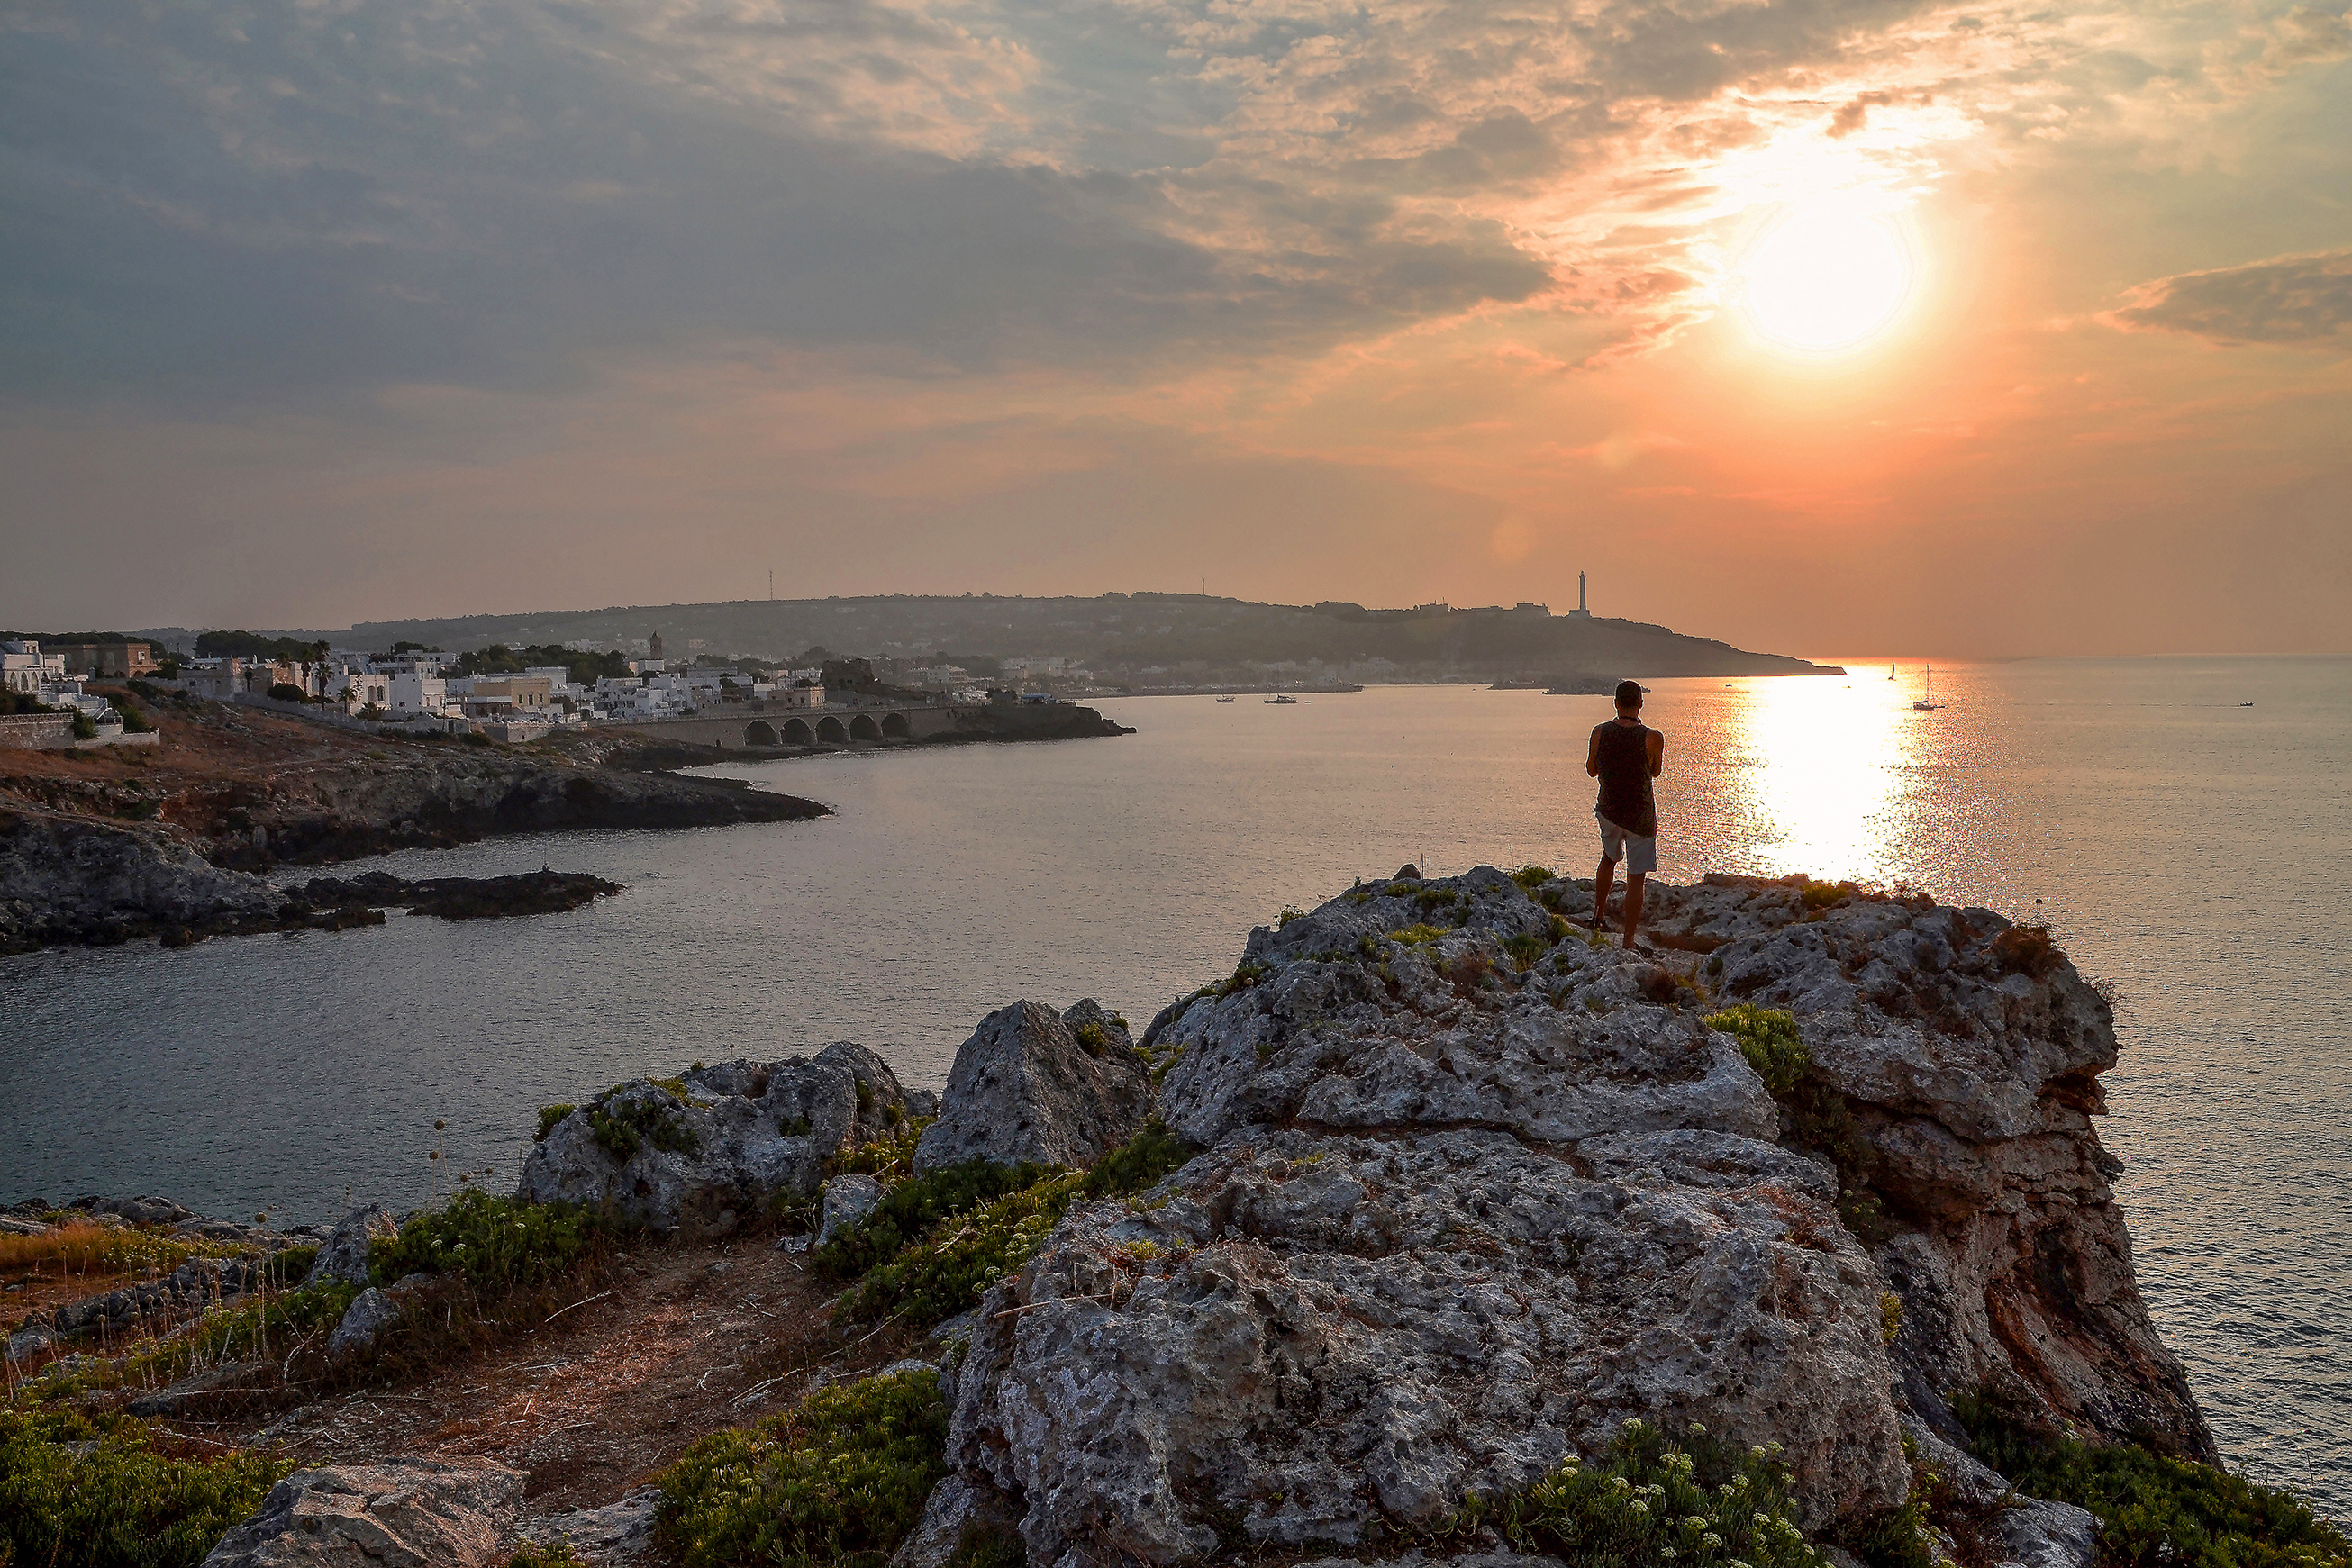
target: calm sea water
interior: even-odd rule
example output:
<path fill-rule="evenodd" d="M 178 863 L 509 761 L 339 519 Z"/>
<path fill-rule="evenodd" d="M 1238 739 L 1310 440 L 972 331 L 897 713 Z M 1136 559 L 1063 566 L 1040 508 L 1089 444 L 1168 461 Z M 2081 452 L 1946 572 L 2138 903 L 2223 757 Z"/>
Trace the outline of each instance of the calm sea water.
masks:
<path fill-rule="evenodd" d="M 569 915 L 467 925 L 395 916 L 383 928 L 0 960 L 0 1197 L 155 1190 L 214 1213 L 326 1218 L 352 1199 L 425 1202 L 467 1173 L 505 1187 L 541 1103 L 580 1100 L 625 1075 L 851 1038 L 877 1046 L 910 1083 L 935 1087 L 979 1016 L 1023 995 L 1061 1005 L 1089 995 L 1137 1019 L 1233 965 L 1248 926 L 1413 861 L 1433 873 L 1536 861 L 1588 874 L 1596 853 L 1581 739 L 1605 702 L 1461 688 L 1380 688 L 1286 706 L 1164 698 L 1101 705 L 1140 733 L 1120 739 L 809 759 L 722 769 L 835 805 L 831 820 L 668 834 L 581 834 L 393 856 L 375 863 L 407 874 L 514 872 L 546 862 L 627 883 L 625 895 Z M 1854 663 L 1853 678 L 1659 682 L 1648 715 L 1668 736 L 1661 871 L 1675 880 L 1716 870 L 1876 878 L 2050 922 L 2085 971 L 2120 987 L 2124 1061 L 2107 1079 L 2142 1285 L 2233 1459 L 2352 1517 L 2352 661 L 2168 660 L 1938 668 L 1939 712 L 1912 712 L 1919 670 Z"/>

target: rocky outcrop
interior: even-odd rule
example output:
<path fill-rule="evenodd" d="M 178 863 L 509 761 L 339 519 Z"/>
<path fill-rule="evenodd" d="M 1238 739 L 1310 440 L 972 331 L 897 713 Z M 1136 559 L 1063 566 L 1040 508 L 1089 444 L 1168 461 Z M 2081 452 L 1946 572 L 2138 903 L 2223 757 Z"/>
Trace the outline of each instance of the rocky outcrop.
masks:
<path fill-rule="evenodd" d="M 2086 1118 L 2114 1042 L 2104 1002 L 2063 963 L 1990 914 L 1724 879 L 1688 891 L 1652 885 L 1663 956 L 1588 945 L 1561 917 L 1590 914 L 1590 893 L 1561 881 L 1530 891 L 1487 867 L 1460 878 L 1363 886 L 1278 929 L 1254 931 L 1234 977 L 1161 1014 L 1144 1041 L 1164 1072 L 1158 1110 L 1176 1134 L 1210 1148 L 1142 1199 L 1074 1206 L 1026 1266 L 990 1291 L 950 1376 L 956 1507 L 1003 1509 L 1039 1563 L 1178 1563 L 1243 1546 L 1383 1552 L 1480 1495 L 1517 1489 L 1641 1416 L 1785 1448 L 1801 1523 L 1831 1539 L 1856 1539 L 1893 1514 L 1911 1486 L 1902 1422 L 1937 1430 L 1961 1376 L 1992 1381 L 2090 1421 L 2155 1418 L 2194 1448 L 2204 1428 L 2129 1287 L 2128 1252 Z M 1792 1009 L 1815 1061 L 1811 1123 L 1775 1097 L 1711 1014 L 1737 997 Z M 2012 1554 L 2057 1565 L 2075 1520 L 2052 1518 Z M 1864 1130 L 1832 1150 L 1809 1145 L 1823 1117 Z M 1889 1287 L 1902 1294 L 1902 1343 L 1888 1349 Z"/>
<path fill-rule="evenodd" d="M 857 1224 L 881 1202 L 887 1192 L 882 1184 L 871 1175 L 847 1174 L 824 1183 L 815 1244 L 822 1247 Z"/>
<path fill-rule="evenodd" d="M 303 1282 L 307 1286 L 336 1280 L 363 1288 L 371 1285 L 371 1253 L 373 1242 L 397 1239 L 399 1223 L 383 1205 L 366 1205 L 349 1213 L 337 1222 L 320 1249 Z"/>
<path fill-rule="evenodd" d="M 697 1235 L 727 1233 L 777 1197 L 803 1201 L 816 1196 L 828 1159 L 866 1143 L 883 1140 L 908 1117 L 907 1097 L 888 1066 L 864 1046 L 836 1041 L 814 1057 L 764 1063 L 742 1060 L 693 1070 L 667 1085 L 639 1078 L 563 1116 L 532 1149 L 525 1162 L 517 1195 L 532 1202 L 582 1202 L 625 1220 L 664 1231 Z"/>
<path fill-rule="evenodd" d="M 283 899 L 262 879 L 216 868 L 194 846 L 156 828 L 0 811 L 0 954 L 25 952 L 50 945 L 112 945 L 147 936 L 184 931 L 204 934 L 273 928 Z"/>
<path fill-rule="evenodd" d="M 404 879 L 374 872 L 349 879 L 316 878 L 287 889 L 289 902 L 324 910 L 352 906 L 407 908 L 411 914 L 457 921 L 566 911 L 625 891 L 621 885 L 586 873 L 558 873 L 543 868 L 541 872 L 490 878 L 458 877 Z"/>
<path fill-rule="evenodd" d="M 1087 998 L 1062 1014 L 1034 1001 L 1019 1001 L 987 1016 L 954 1058 L 939 1119 L 924 1131 L 913 1161 L 918 1173 L 978 1159 L 1010 1165 L 1085 1166 L 1123 1141 L 1140 1124 L 1150 1107 L 1151 1090 L 1148 1067 L 1133 1045 L 1124 1023 Z"/>
<path fill-rule="evenodd" d="M 2165 1442 L 2185 1457 L 2214 1461 L 2218 1454 L 2178 1361 L 2160 1341 L 2135 1284 L 2129 1237 L 2108 1180 L 2121 1166 L 2102 1147 L 2090 1118 L 2105 1108 L 2098 1075 L 2116 1063 L 2117 1049 L 2109 1003 L 2036 928 L 2016 926 L 1991 910 L 1946 907 L 1926 898 L 1837 897 L 1783 882 L 1716 876 L 1688 889 L 1661 888 L 1644 915 L 1660 938 L 1706 950 L 1703 972 L 1725 998 L 1793 1011 L 1814 1067 L 1848 1110 L 1868 1153 L 1853 1175 L 1886 1216 L 1871 1238 L 1881 1270 L 1905 1306 L 1896 1355 L 1907 1404 L 1951 1439 L 1962 1436 L 1945 1407 L 1949 1397 L 1987 1388 L 2063 1425 Z"/>
<path fill-rule="evenodd" d="M 373 1568 L 485 1568 L 504 1559 L 499 1548 L 510 1533 L 527 1478 L 520 1472 L 483 1459 L 389 1458 L 372 1462 L 300 1470 L 276 1483 L 255 1517 L 231 1530 L 205 1560 L 205 1568 L 289 1568 L 368 1563 Z"/>

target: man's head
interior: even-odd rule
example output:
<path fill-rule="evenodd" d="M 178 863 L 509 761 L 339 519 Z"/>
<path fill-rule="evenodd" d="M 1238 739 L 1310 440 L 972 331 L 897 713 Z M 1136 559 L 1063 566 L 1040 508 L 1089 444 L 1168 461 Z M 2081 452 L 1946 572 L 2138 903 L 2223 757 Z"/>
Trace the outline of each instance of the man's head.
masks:
<path fill-rule="evenodd" d="M 1620 683 L 1615 691 L 1615 705 L 1620 716 L 1637 716 L 1642 709 L 1643 697 L 1642 685 L 1636 681 L 1628 679 Z"/>

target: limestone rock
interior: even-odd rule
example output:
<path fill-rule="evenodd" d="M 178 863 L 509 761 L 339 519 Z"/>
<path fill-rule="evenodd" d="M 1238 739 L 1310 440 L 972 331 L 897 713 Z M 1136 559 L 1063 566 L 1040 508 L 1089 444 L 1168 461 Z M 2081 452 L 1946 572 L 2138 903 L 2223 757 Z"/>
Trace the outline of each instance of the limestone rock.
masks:
<path fill-rule="evenodd" d="M 1707 949 L 1704 968 L 1723 998 L 1790 1009 L 1816 1068 L 1846 1102 L 1875 1162 L 1869 1182 L 1896 1233 L 1877 1246 L 1878 1263 L 1906 1309 L 1896 1352 L 1907 1403 L 1948 1437 L 1958 1437 L 1944 1400 L 1987 1385 L 2052 1417 L 2117 1438 L 2153 1435 L 2187 1457 L 2213 1460 L 2218 1453 L 2177 1358 L 2161 1343 L 2135 1283 L 2129 1236 L 2107 1180 L 2115 1168 L 2090 1121 L 2105 1108 L 2097 1076 L 2117 1060 L 2110 1006 L 2042 936 L 1987 910 L 1944 907 L 1923 896 L 1853 898 L 1810 910 L 1799 883 L 1712 875 L 1692 888 L 1654 884 L 1644 918 L 1660 939 Z"/>
<path fill-rule="evenodd" d="M 1087 998 L 1062 1014 L 1026 999 L 990 1014 L 957 1052 L 938 1120 L 924 1131 L 913 1161 L 918 1173 L 982 1158 L 1000 1164 L 1087 1165 L 1132 1134 L 1149 1111 L 1152 1092 L 1149 1071 L 1122 1023 Z"/>
<path fill-rule="evenodd" d="M 1719 878 L 1688 890 L 1651 883 L 1661 955 L 1589 946 L 1564 920 L 1591 907 L 1589 891 L 1557 880 L 1530 892 L 1490 867 L 1457 878 L 1363 885 L 1281 928 L 1253 931 L 1234 976 L 1162 1012 L 1140 1048 L 1162 1071 L 1159 1112 L 1204 1153 L 1139 1199 L 1076 1204 L 1024 1267 L 989 1291 L 952 1370 L 949 1464 L 966 1490 L 940 1494 L 925 1542 L 978 1498 L 1015 1511 L 1029 1559 L 1060 1568 L 1187 1562 L 1232 1548 L 1377 1550 L 1392 1533 L 1537 1479 L 1570 1452 L 1594 1452 L 1633 1415 L 1784 1448 L 1806 1529 L 1861 1532 L 1891 1515 L 1909 1489 L 1901 1418 L 1931 1434 L 1950 1422 L 1942 1395 L 1986 1378 L 2094 1423 L 2150 1415 L 2192 1447 L 2204 1427 L 2138 1303 L 2089 1116 L 2114 1040 L 2104 1002 L 2063 962 L 1992 915 L 1915 900 L 1806 898 L 1802 884 Z M 1888 1217 L 1874 1253 L 1846 1226 L 1832 1158 L 1781 1140 L 1789 1117 L 1709 1014 L 1738 998 L 1791 1009 L 1819 1071 L 1871 1145 L 1864 1179 Z M 942 1126 L 958 1115 L 958 1090 L 1060 1020 L 1028 1004 L 993 1016 L 959 1060 Z M 2070 1521 L 2012 1509 L 2036 1568 L 2060 1568 Z M 1901 1338 L 1890 1353 L 1882 1301 L 1890 1281 L 1905 1301 Z"/>
<path fill-rule="evenodd" d="M 88 1197 L 77 1198 L 69 1207 L 94 1215 L 112 1215 L 136 1225 L 178 1224 L 196 1218 L 193 1211 L 173 1200 L 149 1195 L 131 1197 Z"/>
<path fill-rule="evenodd" d="M 336 1224 L 319 1250 L 304 1282 L 306 1286 L 339 1280 L 365 1289 L 371 1282 L 370 1253 L 373 1240 L 397 1239 L 400 1224 L 382 1205 L 368 1205 L 350 1212 Z"/>
<path fill-rule="evenodd" d="M 327 1341 L 326 1353 L 331 1361 L 341 1363 L 375 1349 L 387 1331 L 398 1322 L 398 1312 L 383 1291 L 371 1285 L 355 1297 Z"/>
<path fill-rule="evenodd" d="M 1013 1531 L 1019 1518 L 1019 1509 L 996 1490 L 952 1473 L 936 1485 L 927 1500 L 923 1514 L 892 1558 L 888 1568 L 949 1568 L 969 1531 L 978 1530 Z"/>
<path fill-rule="evenodd" d="M 547 1547 L 568 1542 L 579 1561 L 592 1568 L 608 1568 L 641 1561 L 654 1552 L 656 1516 L 661 1498 L 658 1489 L 649 1487 L 601 1508 L 579 1510 L 525 1521 L 518 1529 L 518 1537 Z"/>
<path fill-rule="evenodd" d="M 132 1398 L 127 1406 L 130 1415 L 144 1417 L 169 1417 L 212 1412 L 241 1404 L 247 1396 L 270 1391 L 276 1368 L 266 1359 L 221 1364 Z"/>
<path fill-rule="evenodd" d="M 882 1201 L 887 1190 L 875 1176 L 854 1173 L 832 1178 L 824 1185 L 820 1222 L 815 1244 L 821 1246 L 832 1240 L 837 1233 L 856 1225 Z"/>
<path fill-rule="evenodd" d="M 205 1560 L 205 1568 L 290 1568 L 366 1563 L 371 1568 L 488 1568 L 504 1559 L 499 1547 L 509 1533 L 526 1479 L 523 1473 L 484 1459 L 403 1458 L 298 1471 L 276 1484 L 255 1517 L 231 1530 Z"/>
<path fill-rule="evenodd" d="M 517 1192 L 529 1202 L 582 1202 L 661 1231 L 701 1235 L 723 1232 L 778 1195 L 803 1200 L 815 1196 L 828 1157 L 886 1136 L 907 1117 L 906 1097 L 889 1067 L 864 1046 L 836 1041 L 814 1057 L 766 1063 L 740 1061 L 691 1070 L 682 1077 L 683 1094 L 646 1079 L 633 1080 L 566 1116 L 530 1151 Z"/>

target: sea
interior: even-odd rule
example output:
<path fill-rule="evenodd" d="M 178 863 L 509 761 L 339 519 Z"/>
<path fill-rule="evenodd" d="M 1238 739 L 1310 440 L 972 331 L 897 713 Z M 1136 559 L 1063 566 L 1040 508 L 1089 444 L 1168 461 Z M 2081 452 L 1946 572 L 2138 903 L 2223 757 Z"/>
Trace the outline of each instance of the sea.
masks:
<path fill-rule="evenodd" d="M 394 915 L 381 927 L 0 959 L 0 1199 L 153 1191 L 216 1215 L 326 1221 L 356 1201 L 419 1207 L 469 1183 L 509 1190 L 541 1103 L 583 1101 L 619 1079 L 741 1056 L 772 1060 L 845 1038 L 876 1047 L 910 1086 L 937 1087 L 980 1017 L 1014 999 L 1098 1000 L 1140 1024 L 1166 1002 L 1232 970 L 1249 928 L 1412 862 L 1431 875 L 1533 862 L 1590 875 L 1598 852 L 1582 747 L 1607 699 L 1420 685 L 1270 703 L 1169 696 L 1098 703 L 1131 737 L 748 762 L 710 770 L 828 803 L 824 820 L 677 832 L 563 834 L 379 857 L 373 866 L 404 875 L 586 870 L 627 884 L 622 895 L 563 915 L 458 925 Z M 1657 680 L 1646 716 L 1665 736 L 1660 873 L 1682 881 L 1709 871 L 1864 878 L 2047 923 L 2085 974 L 2116 987 L 2122 1049 L 2101 1136 L 2127 1164 L 2118 1182 L 2143 1291 L 2234 1465 L 2352 1519 L 2352 659 L 2172 658 L 1935 665 L 1931 710 L 1921 663 L 1850 658 L 1843 677 Z"/>

